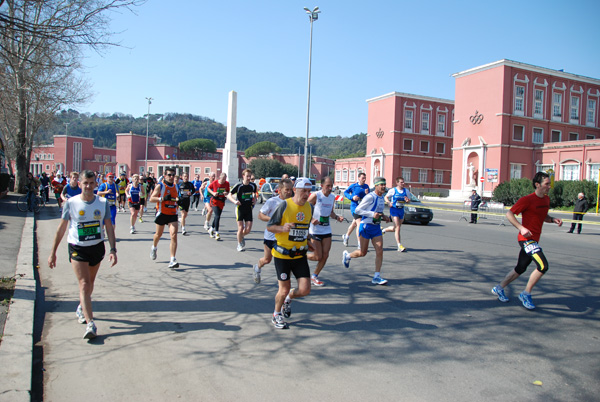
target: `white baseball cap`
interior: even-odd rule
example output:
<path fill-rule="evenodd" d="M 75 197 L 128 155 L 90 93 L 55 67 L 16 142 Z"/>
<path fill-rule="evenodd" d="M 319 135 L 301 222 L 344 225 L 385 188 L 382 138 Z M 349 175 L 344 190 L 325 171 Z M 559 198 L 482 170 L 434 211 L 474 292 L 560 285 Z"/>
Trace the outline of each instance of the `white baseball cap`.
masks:
<path fill-rule="evenodd" d="M 294 188 L 299 188 L 310 189 L 312 188 L 312 184 L 310 180 L 307 178 L 300 177 L 302 178 L 297 178 L 294 185 Z"/>

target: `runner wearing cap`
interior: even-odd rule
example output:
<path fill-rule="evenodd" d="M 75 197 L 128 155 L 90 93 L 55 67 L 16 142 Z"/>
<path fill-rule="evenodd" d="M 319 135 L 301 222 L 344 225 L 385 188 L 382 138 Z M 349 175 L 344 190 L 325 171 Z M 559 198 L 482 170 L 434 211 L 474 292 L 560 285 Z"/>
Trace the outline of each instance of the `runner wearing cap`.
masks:
<path fill-rule="evenodd" d="M 291 300 L 308 295 L 311 289 L 310 270 L 306 255 L 308 248 L 307 242 L 309 226 L 312 219 L 313 205 L 307 202 L 312 186 L 310 180 L 306 178 L 298 178 L 294 184 L 295 193 L 292 198 L 288 198 L 278 206 L 267 225 L 267 230 L 275 234 L 276 242 L 272 251 L 275 263 L 279 287 L 275 300 L 275 308 L 272 319 L 274 326 L 280 329 L 288 328 L 288 324 L 283 319 L 291 316 Z M 297 280 L 298 288 L 291 288 L 290 276 L 293 273 Z"/>
<path fill-rule="evenodd" d="M 119 203 L 120 212 L 125 212 L 126 194 L 126 189 L 128 185 L 129 182 L 125 173 L 123 171 L 120 175 L 120 177 L 114 182 L 116 183 L 118 187 L 119 197 L 118 201 Z"/>
<path fill-rule="evenodd" d="M 372 283 L 378 285 L 385 285 L 388 281 L 382 278 L 380 275 L 383 257 L 383 242 L 382 233 L 380 225 L 381 221 L 389 222 L 390 218 L 384 214 L 385 201 L 383 196 L 386 189 L 386 180 L 382 177 L 376 177 L 374 181 L 375 183 L 375 190 L 364 197 L 362 201 L 356 208 L 355 213 L 362 217 L 359 227 L 359 234 L 360 248 L 350 253 L 344 249 L 343 256 L 343 263 L 346 268 L 349 268 L 351 258 L 356 258 L 363 257 L 367 254 L 369 243 L 370 239 L 376 252 L 375 263 L 375 272 Z"/>
<path fill-rule="evenodd" d="M 62 176 L 62 172 L 60 171 L 56 173 L 56 177 L 51 181 L 51 185 L 53 189 L 59 208 L 63 207 L 62 206 L 62 201 L 63 203 L 61 196 L 63 189 L 67 184 L 67 183 L 66 179 Z"/>

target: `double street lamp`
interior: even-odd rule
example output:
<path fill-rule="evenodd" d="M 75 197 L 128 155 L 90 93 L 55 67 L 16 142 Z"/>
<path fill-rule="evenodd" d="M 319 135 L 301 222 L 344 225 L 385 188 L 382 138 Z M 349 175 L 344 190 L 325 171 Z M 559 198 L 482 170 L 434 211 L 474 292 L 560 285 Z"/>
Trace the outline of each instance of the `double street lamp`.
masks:
<path fill-rule="evenodd" d="M 308 170 L 308 149 L 309 127 L 310 105 L 311 72 L 312 52 L 312 44 L 313 22 L 317 20 L 320 12 L 319 7 L 315 7 L 312 11 L 305 7 L 304 9 L 309 16 L 310 24 L 310 39 L 309 58 L 308 81 L 308 92 L 306 126 L 305 151 L 304 156 L 304 164 L 303 177 L 309 177 L 310 172 Z"/>

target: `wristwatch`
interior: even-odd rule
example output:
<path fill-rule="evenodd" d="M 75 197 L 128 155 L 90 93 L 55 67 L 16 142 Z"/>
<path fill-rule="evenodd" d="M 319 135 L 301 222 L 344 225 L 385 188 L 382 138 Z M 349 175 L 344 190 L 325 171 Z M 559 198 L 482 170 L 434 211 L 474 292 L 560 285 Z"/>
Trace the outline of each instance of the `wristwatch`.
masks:
<path fill-rule="evenodd" d="M 111 254 L 112 252 L 116 253 L 117 251 L 117 249 L 115 248 L 111 248 L 110 250 Z"/>

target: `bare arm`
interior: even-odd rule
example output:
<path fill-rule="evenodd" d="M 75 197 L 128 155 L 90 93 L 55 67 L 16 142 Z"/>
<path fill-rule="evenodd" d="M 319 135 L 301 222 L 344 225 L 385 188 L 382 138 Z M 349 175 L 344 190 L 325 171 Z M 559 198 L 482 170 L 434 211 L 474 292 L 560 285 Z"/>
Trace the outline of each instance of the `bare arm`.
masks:
<path fill-rule="evenodd" d="M 52 248 L 51 249 L 51 253 L 48 259 L 48 265 L 52 270 L 56 265 L 56 251 L 65 233 L 68 226 L 69 222 L 68 220 L 61 219 L 61 223 L 59 225 L 54 239 Z"/>
<path fill-rule="evenodd" d="M 117 259 L 116 240 L 113 226 L 110 217 L 104 220 L 104 225 L 106 229 L 106 233 L 108 238 L 109 244 L 111 248 L 109 256 L 109 260 L 111 263 L 111 267 L 117 264 Z"/>
<path fill-rule="evenodd" d="M 506 214 L 506 216 L 508 220 L 514 227 L 518 229 L 522 236 L 528 238 L 532 236 L 531 232 L 528 229 L 521 225 L 521 224 L 517 219 L 514 213 L 510 210 L 508 210 Z"/>

